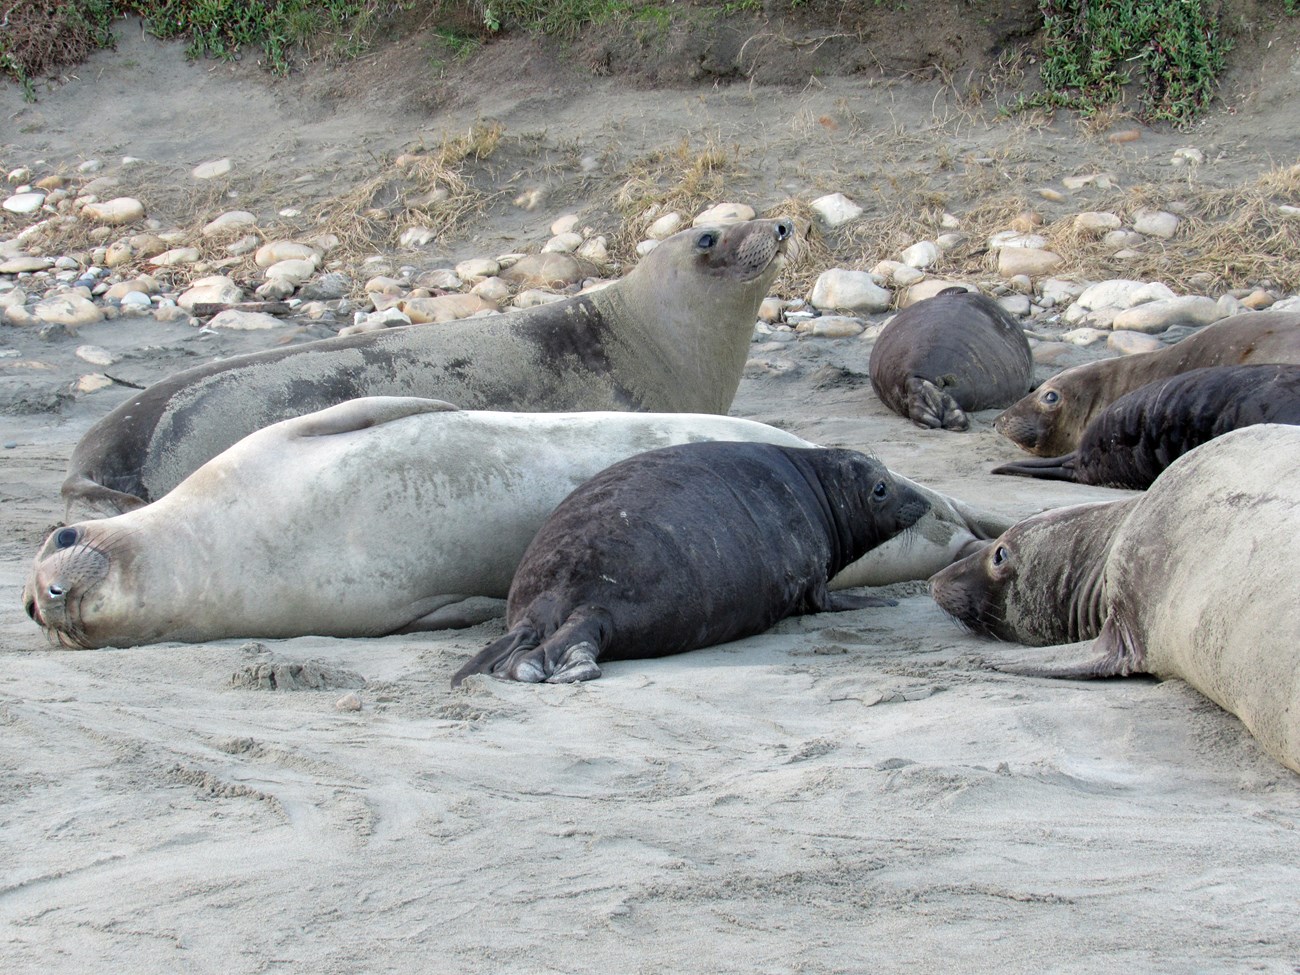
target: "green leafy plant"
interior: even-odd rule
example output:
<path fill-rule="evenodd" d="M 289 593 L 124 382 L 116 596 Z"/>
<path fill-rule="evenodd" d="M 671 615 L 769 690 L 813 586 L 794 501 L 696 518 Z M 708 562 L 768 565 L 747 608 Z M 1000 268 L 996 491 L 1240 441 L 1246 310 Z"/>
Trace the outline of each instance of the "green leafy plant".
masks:
<path fill-rule="evenodd" d="M 1046 91 L 1025 101 L 1025 107 L 1037 105 L 1073 107 L 1089 114 L 1122 100 L 1124 87 L 1135 80 L 1141 84 L 1140 113 L 1147 118 L 1186 123 L 1211 102 L 1230 42 L 1220 28 L 1217 3 L 1204 0 L 1042 0 L 1046 49 L 1040 75 Z"/>

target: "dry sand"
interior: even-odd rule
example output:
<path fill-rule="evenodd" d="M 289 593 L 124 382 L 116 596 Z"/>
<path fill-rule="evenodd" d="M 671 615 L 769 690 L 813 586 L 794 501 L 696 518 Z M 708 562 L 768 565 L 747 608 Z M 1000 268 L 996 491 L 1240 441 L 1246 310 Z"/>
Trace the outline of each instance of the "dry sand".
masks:
<path fill-rule="evenodd" d="M 1295 893 L 1300 887 L 1300 779 L 1265 755 L 1238 722 L 1180 683 L 1136 679 L 1078 684 L 1002 675 L 986 667 L 998 645 L 964 633 L 939 612 L 920 583 L 890 587 L 898 606 L 790 620 L 764 636 L 674 658 L 609 664 L 599 682 L 574 687 L 518 686 L 478 678 L 452 692 L 448 677 L 502 627 L 500 621 L 459 633 L 352 640 L 313 638 L 73 652 L 51 649 L 20 609 L 18 594 L 36 543 L 63 511 L 57 493 L 69 452 L 83 429 L 127 390 L 87 396 L 59 415 L 0 416 L 0 438 L 19 442 L 0 457 L 0 663 L 0 955 L 5 971 L 357 972 L 1170 972 L 1300 972 Z M 989 476 L 988 468 L 1017 455 L 980 413 L 970 434 L 918 430 L 882 408 L 865 381 L 867 342 L 804 342 L 771 357 L 792 368 L 750 370 L 733 410 L 826 444 L 870 448 L 897 470 L 972 503 L 1016 515 L 1120 492 Z M 245 686 L 260 664 L 313 662 L 331 689 L 270 692 Z M 30 139 L 71 143 L 99 104 L 89 83 L 40 107 L 67 122 Z M 175 330 L 107 323 L 80 340 L 107 345 L 112 328 L 162 329 L 116 341 L 181 346 Z M 763 94 L 775 125 L 804 111 L 797 95 Z M 364 678 L 360 712 L 335 710 L 351 674 Z M 67 381 L 79 374 L 69 351 L 49 348 L 43 358 Z M 174 150 L 189 166 L 224 151 L 216 144 Z M 112 150 L 130 151 L 130 129 L 119 129 Z"/>

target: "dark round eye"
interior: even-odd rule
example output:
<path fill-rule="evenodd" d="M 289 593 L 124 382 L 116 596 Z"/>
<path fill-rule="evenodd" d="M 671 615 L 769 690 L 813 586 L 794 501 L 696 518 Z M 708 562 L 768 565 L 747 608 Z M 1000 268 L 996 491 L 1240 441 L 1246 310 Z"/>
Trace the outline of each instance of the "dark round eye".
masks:
<path fill-rule="evenodd" d="M 994 551 L 992 562 L 994 566 L 1001 566 L 1007 561 L 1009 554 L 1005 546 L 997 546 Z"/>
<path fill-rule="evenodd" d="M 883 500 L 888 496 L 888 487 L 885 481 L 878 481 L 874 487 L 872 493 L 873 498 L 878 501 Z"/>
<path fill-rule="evenodd" d="M 1042 394 L 1041 399 L 1046 405 L 1054 405 L 1058 403 L 1060 399 L 1060 395 L 1057 391 L 1049 389 Z"/>
<path fill-rule="evenodd" d="M 80 534 L 76 528 L 66 527 L 59 530 L 55 536 L 55 543 L 57 548 L 63 549 L 73 546 L 78 540 Z"/>
<path fill-rule="evenodd" d="M 717 234 L 711 231 L 706 231 L 697 236 L 696 246 L 704 251 L 713 248 L 716 244 L 718 239 Z"/>

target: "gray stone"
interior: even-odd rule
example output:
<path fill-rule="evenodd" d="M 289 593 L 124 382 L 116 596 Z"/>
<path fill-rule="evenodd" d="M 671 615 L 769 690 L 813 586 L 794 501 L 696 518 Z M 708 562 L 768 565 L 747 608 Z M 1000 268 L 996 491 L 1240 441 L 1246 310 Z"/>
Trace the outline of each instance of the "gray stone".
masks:
<path fill-rule="evenodd" d="M 875 282 L 872 275 L 866 272 L 832 268 L 822 273 L 815 283 L 809 298 L 812 305 L 820 310 L 836 310 L 861 314 L 872 314 L 886 311 L 892 303 L 892 293 Z"/>

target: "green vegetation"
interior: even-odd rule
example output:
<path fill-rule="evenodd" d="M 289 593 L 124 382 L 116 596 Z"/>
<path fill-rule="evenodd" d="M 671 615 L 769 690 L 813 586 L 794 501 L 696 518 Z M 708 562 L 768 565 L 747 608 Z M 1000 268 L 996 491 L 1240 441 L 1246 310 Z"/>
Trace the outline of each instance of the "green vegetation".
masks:
<path fill-rule="evenodd" d="M 1071 107 L 1088 114 L 1121 101 L 1123 85 L 1137 79 L 1141 85 L 1141 115 L 1185 124 L 1210 102 L 1230 44 L 1219 23 L 1218 3 L 1202 0 L 1043 0 L 1045 55 L 1040 74 L 1046 91 L 1025 101 L 1025 106 Z"/>

